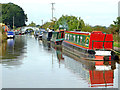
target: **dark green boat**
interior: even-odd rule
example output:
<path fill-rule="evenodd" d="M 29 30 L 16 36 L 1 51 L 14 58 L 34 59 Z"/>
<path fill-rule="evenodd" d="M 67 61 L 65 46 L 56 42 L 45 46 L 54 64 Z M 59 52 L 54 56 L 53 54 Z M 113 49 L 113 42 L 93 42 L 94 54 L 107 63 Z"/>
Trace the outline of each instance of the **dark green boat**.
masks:
<path fill-rule="evenodd" d="M 52 36 L 51 41 L 52 42 L 57 45 L 61 45 L 64 39 L 65 34 L 64 36 L 64 30 L 60 30 L 56 32 L 52 32 Z"/>

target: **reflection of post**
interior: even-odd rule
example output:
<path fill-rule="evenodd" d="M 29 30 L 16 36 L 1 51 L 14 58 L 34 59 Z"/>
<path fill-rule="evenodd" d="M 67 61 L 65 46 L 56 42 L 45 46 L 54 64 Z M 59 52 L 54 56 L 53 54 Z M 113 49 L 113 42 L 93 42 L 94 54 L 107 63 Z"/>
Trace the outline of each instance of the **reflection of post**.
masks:
<path fill-rule="evenodd" d="M 52 69 L 53 67 L 53 51 L 52 53 Z"/>
<path fill-rule="evenodd" d="M 107 84 L 105 78 L 105 71 L 103 71 L 103 77 L 105 85 L 106 88 L 107 86 Z"/>
<path fill-rule="evenodd" d="M 14 53 L 14 44 L 13 46 L 13 55 Z"/>

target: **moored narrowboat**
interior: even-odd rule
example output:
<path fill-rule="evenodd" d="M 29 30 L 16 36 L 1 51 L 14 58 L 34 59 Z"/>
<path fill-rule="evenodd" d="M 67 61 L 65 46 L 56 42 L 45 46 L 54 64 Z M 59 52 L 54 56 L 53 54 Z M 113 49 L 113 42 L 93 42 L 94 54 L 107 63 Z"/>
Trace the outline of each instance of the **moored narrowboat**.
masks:
<path fill-rule="evenodd" d="M 50 30 L 48 31 L 44 31 L 42 36 L 42 40 L 51 41 L 52 33 L 52 31 Z"/>
<path fill-rule="evenodd" d="M 52 32 L 52 36 L 51 41 L 57 45 L 61 45 L 64 39 L 64 30 L 58 30 L 60 31 Z"/>
<path fill-rule="evenodd" d="M 7 31 L 7 38 L 14 38 L 15 36 L 14 32 L 12 31 Z"/>
<path fill-rule="evenodd" d="M 78 56 L 83 58 L 91 60 L 91 59 L 94 60 L 98 60 L 95 58 L 98 58 L 98 55 L 100 59 L 101 57 L 101 60 L 104 60 L 104 57 L 108 57 L 111 61 L 111 55 L 114 53 L 111 51 L 113 48 L 113 35 L 111 34 L 107 34 L 100 31 L 94 31 L 90 33 L 91 32 L 73 31 L 66 31 L 65 34 L 65 40 L 63 41 L 63 45 L 65 50 Z"/>

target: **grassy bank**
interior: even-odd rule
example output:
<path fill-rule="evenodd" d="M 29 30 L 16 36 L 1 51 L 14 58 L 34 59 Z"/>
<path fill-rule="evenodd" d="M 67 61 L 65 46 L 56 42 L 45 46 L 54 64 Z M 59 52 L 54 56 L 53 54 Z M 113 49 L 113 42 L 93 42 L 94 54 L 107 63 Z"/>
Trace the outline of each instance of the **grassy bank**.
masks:
<path fill-rule="evenodd" d="M 120 43 L 118 42 L 114 42 L 114 47 L 119 47 L 120 49 Z"/>
<path fill-rule="evenodd" d="M 0 41 L 1 43 L 7 39 L 7 36 L 5 32 L 2 34 L 0 31 Z"/>

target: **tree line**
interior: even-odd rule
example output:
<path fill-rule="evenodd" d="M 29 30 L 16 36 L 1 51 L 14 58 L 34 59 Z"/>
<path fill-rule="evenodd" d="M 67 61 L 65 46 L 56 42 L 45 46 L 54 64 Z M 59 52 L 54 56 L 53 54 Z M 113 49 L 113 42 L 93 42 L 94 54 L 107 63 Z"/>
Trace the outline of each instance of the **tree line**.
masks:
<path fill-rule="evenodd" d="M 62 27 L 68 31 L 74 31 L 76 29 L 82 31 L 88 32 L 97 31 L 101 31 L 107 33 L 113 34 L 113 38 L 115 43 L 114 42 L 114 46 L 120 47 L 119 41 L 120 35 L 120 17 L 117 17 L 115 21 L 114 20 L 112 25 L 111 23 L 109 27 L 99 25 L 93 26 L 90 25 L 85 23 L 83 19 L 80 18 L 82 17 L 71 16 L 65 15 L 63 15 L 57 20 L 55 17 L 53 21 L 52 19 L 51 22 L 49 22 L 43 23 L 45 24 L 40 27 L 47 29 L 48 28 L 56 30 L 60 28 L 61 27 Z"/>
<path fill-rule="evenodd" d="M 13 27 L 13 23 L 15 27 L 14 28 L 25 26 L 26 25 L 25 22 L 26 22 L 28 18 L 27 19 L 27 14 L 25 14 L 24 10 L 19 6 L 15 4 L 11 3 L 7 3 L 9 4 L 1 4 L 0 5 L 2 5 L 2 14 L 0 14 L 0 17 L 2 17 L 2 19 L 0 23 L 3 22 L 1 23 L 5 23 L 5 24 L 10 26 L 10 28 L 13 28 Z"/>
<path fill-rule="evenodd" d="M 66 15 L 62 15 L 57 21 L 56 17 L 53 21 L 52 19 L 51 22 L 49 22 L 43 23 L 45 24 L 41 26 L 46 29 L 47 28 L 53 29 L 56 30 L 60 28 L 58 27 L 62 27 L 68 31 L 73 31 L 74 29 L 78 29 L 82 31 L 86 31 L 91 32 L 95 30 L 98 31 L 102 31 L 107 33 L 111 33 L 114 34 L 119 32 L 120 24 L 120 17 L 117 17 L 115 21 L 114 22 L 113 20 L 114 24 L 111 24 L 109 27 L 97 25 L 96 26 L 92 26 L 88 24 L 85 24 L 84 20 L 82 19 L 80 18 L 82 17 L 70 16 Z"/>
<path fill-rule="evenodd" d="M 92 26 L 88 24 L 87 25 L 81 17 L 80 17 L 65 15 L 63 15 L 58 19 L 54 17 L 54 19 L 49 22 L 44 23 L 42 26 L 38 25 L 37 25 L 33 22 L 32 22 L 27 26 L 38 26 L 40 28 L 45 28 L 47 31 L 47 27 L 48 28 L 56 30 L 60 28 L 61 27 L 67 30 L 68 31 L 73 31 L 75 29 L 83 31 L 91 32 L 94 31 L 100 31 L 108 33 L 112 33 L 114 36 L 114 40 L 117 41 L 119 40 L 118 33 L 119 35 L 120 29 L 119 31 L 120 27 L 120 17 L 117 17 L 115 21 L 112 22 L 115 24 L 111 24 L 109 27 L 97 25 L 96 26 Z M 2 17 L 2 20 L 0 20 L 0 24 L 1 22 L 7 24 L 5 25 L 10 25 L 11 28 L 13 28 L 13 17 L 14 19 L 14 26 L 15 26 L 14 28 L 25 26 L 26 26 L 25 22 L 27 22 L 28 18 L 27 19 L 27 14 L 25 14 L 24 10 L 19 6 L 15 4 L 11 3 L 7 3 L 9 4 L 0 4 L 1 7 L 2 5 L 2 14 L 0 14 L 0 17 Z"/>

